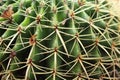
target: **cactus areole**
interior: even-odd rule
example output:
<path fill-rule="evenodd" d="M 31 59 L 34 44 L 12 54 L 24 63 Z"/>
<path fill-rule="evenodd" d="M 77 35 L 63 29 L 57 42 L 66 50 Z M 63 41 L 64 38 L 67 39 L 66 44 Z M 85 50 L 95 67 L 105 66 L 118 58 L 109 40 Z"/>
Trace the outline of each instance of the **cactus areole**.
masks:
<path fill-rule="evenodd" d="M 113 3 L 111 2 L 112 0 L 0 0 L 0 80 L 120 80 L 120 21 L 119 12 L 119 7 L 114 7 L 116 3 L 120 3 L 119 0 L 113 0 Z M 116 6 L 119 6 L 119 4 L 116 4 Z"/>

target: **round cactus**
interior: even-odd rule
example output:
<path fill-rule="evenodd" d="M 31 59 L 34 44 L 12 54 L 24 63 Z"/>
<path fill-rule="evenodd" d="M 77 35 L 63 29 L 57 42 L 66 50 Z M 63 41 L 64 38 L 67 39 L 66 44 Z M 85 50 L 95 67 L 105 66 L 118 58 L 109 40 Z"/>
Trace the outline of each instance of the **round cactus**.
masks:
<path fill-rule="evenodd" d="M 117 10 L 111 4 L 108 0 L 0 0 L 0 79 L 3 80 L 119 80 L 120 78 L 120 20 L 118 16 L 113 13 L 111 9 Z"/>

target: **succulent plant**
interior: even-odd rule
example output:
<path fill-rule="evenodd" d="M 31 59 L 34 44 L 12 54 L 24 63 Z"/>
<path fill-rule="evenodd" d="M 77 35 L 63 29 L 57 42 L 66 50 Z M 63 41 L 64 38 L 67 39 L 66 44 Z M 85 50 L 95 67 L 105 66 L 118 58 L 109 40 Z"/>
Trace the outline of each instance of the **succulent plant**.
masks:
<path fill-rule="evenodd" d="M 0 79 L 3 80 L 120 80 L 120 19 L 115 15 L 111 11 L 111 6 L 107 0 L 0 0 L 0 58 Z"/>

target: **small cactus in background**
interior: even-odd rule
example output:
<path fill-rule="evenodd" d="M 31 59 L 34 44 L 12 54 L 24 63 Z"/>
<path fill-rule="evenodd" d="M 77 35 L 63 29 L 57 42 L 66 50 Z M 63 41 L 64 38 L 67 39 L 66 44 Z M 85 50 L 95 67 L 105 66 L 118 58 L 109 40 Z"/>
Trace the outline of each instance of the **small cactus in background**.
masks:
<path fill-rule="evenodd" d="M 120 21 L 119 17 L 110 11 L 115 8 L 108 2 L 110 0 L 0 0 L 0 58 L 0 79 L 3 80 L 119 80 L 120 78 Z"/>

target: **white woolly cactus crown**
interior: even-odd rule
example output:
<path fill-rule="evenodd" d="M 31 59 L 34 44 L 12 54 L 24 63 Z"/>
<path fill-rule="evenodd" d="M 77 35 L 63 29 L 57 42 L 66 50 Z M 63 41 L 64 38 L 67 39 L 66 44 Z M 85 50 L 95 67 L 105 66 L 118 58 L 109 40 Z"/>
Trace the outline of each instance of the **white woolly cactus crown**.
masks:
<path fill-rule="evenodd" d="M 107 0 L 111 7 L 110 10 L 113 15 L 119 17 L 120 19 L 120 8 L 119 10 L 120 6 L 120 0 Z"/>

